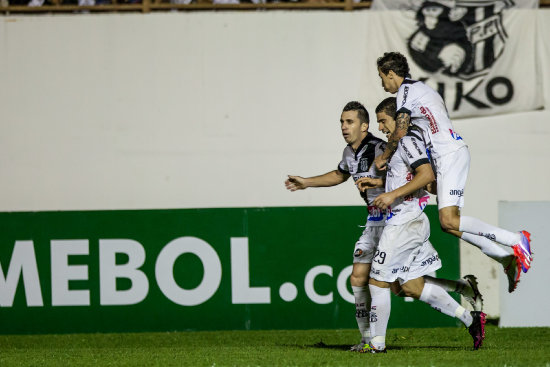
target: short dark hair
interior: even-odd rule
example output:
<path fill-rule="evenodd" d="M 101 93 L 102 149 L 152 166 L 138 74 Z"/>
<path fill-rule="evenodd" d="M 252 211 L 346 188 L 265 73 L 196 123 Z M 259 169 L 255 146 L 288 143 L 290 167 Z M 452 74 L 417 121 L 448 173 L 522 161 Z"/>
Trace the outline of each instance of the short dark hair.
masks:
<path fill-rule="evenodd" d="M 375 110 L 376 113 L 384 112 L 385 114 L 394 118 L 395 118 L 396 112 L 396 98 L 394 97 L 388 97 L 378 104 L 378 105 Z"/>
<path fill-rule="evenodd" d="M 357 111 L 358 117 L 361 123 L 369 123 L 369 116 L 368 112 L 364 106 L 359 102 L 355 101 L 351 101 L 346 104 L 342 112 L 353 111 Z"/>
<path fill-rule="evenodd" d="M 391 69 L 394 73 L 403 78 L 410 77 L 410 71 L 409 66 L 407 60 L 405 56 L 398 52 L 386 52 L 382 57 L 377 58 L 377 66 L 383 74 L 387 75 Z"/>

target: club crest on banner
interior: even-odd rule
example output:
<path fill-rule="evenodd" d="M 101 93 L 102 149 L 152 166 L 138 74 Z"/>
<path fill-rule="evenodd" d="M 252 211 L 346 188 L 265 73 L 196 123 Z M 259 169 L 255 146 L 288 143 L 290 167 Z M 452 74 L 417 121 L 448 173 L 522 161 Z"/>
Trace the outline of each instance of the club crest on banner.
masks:
<path fill-rule="evenodd" d="M 468 80 L 487 73 L 487 71 L 502 54 L 504 49 L 507 36 L 502 20 L 502 11 L 514 5 L 513 1 L 423 1 L 416 10 L 417 29 L 410 37 L 408 41 L 408 50 L 416 64 L 429 73 L 440 71 L 445 74 Z"/>
<path fill-rule="evenodd" d="M 398 50 L 405 54 L 409 62 L 413 79 L 423 81 L 438 92 L 444 98 L 450 117 L 467 117 L 535 109 L 542 106 L 536 79 L 535 49 L 521 38 L 530 32 L 536 37 L 534 23 L 527 13 L 516 13 L 516 8 L 534 8 L 536 3 L 530 0 L 397 0 L 388 1 L 374 0 L 372 10 L 398 10 L 399 14 L 393 12 L 383 21 L 389 35 L 384 44 L 379 44 L 383 49 L 380 56 L 385 52 Z M 399 21 L 402 27 L 390 27 Z"/>

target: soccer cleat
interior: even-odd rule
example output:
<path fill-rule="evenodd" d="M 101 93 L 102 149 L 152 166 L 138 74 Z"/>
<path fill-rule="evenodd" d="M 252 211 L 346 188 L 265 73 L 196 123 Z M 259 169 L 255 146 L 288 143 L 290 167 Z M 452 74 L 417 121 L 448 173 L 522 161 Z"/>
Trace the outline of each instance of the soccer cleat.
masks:
<path fill-rule="evenodd" d="M 483 307 L 483 298 L 480 292 L 479 293 L 477 278 L 473 275 L 467 275 L 462 278 L 468 283 L 469 287 L 465 287 L 461 292 L 462 295 L 468 303 L 469 302 L 472 306 L 474 311 L 482 311 Z"/>
<path fill-rule="evenodd" d="M 504 269 L 505 274 L 506 273 L 508 280 L 508 292 L 511 293 L 516 289 L 520 278 L 522 267 L 520 259 L 516 256 L 512 254 L 510 262 Z"/>
<path fill-rule="evenodd" d="M 518 257 L 521 262 L 522 269 L 525 274 L 528 271 L 531 265 L 532 257 L 532 253 L 530 247 L 530 233 L 526 231 L 520 231 L 520 240 L 518 244 L 512 246 L 515 256 Z"/>
<path fill-rule="evenodd" d="M 361 343 L 353 345 L 350 347 L 350 351 L 355 352 L 361 352 L 365 345 L 365 343 L 361 342 Z"/>
<path fill-rule="evenodd" d="M 387 353 L 386 348 L 382 349 L 378 349 L 371 345 L 373 344 L 369 343 L 366 343 L 368 344 L 364 344 L 363 349 L 359 352 L 362 353 L 369 353 L 373 354 L 380 353 Z"/>
<path fill-rule="evenodd" d="M 485 332 L 486 314 L 480 311 L 470 311 L 473 319 L 472 324 L 468 328 L 468 330 L 473 339 L 474 345 L 474 351 L 480 348 L 485 337 Z"/>

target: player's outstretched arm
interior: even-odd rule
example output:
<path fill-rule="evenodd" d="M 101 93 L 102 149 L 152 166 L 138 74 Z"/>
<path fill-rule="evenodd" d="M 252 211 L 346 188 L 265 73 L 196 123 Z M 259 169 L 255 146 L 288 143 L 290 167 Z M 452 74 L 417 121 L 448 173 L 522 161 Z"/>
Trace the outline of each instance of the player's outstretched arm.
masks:
<path fill-rule="evenodd" d="M 382 155 L 375 157 L 375 164 L 377 169 L 381 170 L 385 169 L 387 161 L 391 156 L 396 149 L 400 139 L 407 134 L 410 121 L 410 114 L 403 112 L 399 112 L 396 117 L 396 125 L 395 129 L 388 138 L 388 142 L 384 151 Z"/>
<path fill-rule="evenodd" d="M 384 193 L 375 198 L 374 205 L 382 209 L 385 209 L 393 203 L 397 198 L 406 196 L 424 187 L 435 180 L 435 176 L 430 163 L 419 165 L 415 170 L 415 175 L 411 181 L 404 185 L 390 192 Z"/>
<path fill-rule="evenodd" d="M 381 178 L 362 177 L 358 179 L 355 183 L 358 189 L 362 192 L 366 191 L 368 189 L 378 188 L 386 186 L 385 185 L 384 180 Z"/>
<path fill-rule="evenodd" d="M 345 174 L 337 170 L 335 170 L 322 175 L 306 178 L 299 176 L 295 176 L 289 175 L 285 182 L 285 186 L 288 190 L 292 191 L 301 190 L 305 189 L 309 187 L 328 187 L 337 185 L 342 183 L 346 181 L 350 176 L 349 174 Z"/>

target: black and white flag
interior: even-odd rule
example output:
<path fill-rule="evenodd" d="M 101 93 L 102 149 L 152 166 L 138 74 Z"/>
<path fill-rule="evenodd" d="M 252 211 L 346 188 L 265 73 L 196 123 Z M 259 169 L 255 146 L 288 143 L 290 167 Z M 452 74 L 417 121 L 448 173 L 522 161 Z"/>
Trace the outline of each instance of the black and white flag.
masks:
<path fill-rule="evenodd" d="M 538 79 L 537 46 L 537 21 L 536 10 L 539 0 L 453 0 L 434 0 L 430 1 L 410 0 L 373 1 L 372 10 L 377 12 L 377 21 L 370 25 L 383 35 L 372 46 L 372 37 L 369 41 L 369 52 L 377 51 L 379 56 L 388 51 L 399 51 L 407 57 L 413 79 L 424 81 L 443 95 L 451 117 L 469 117 L 530 110 L 541 108 L 543 104 L 542 87 Z"/>

